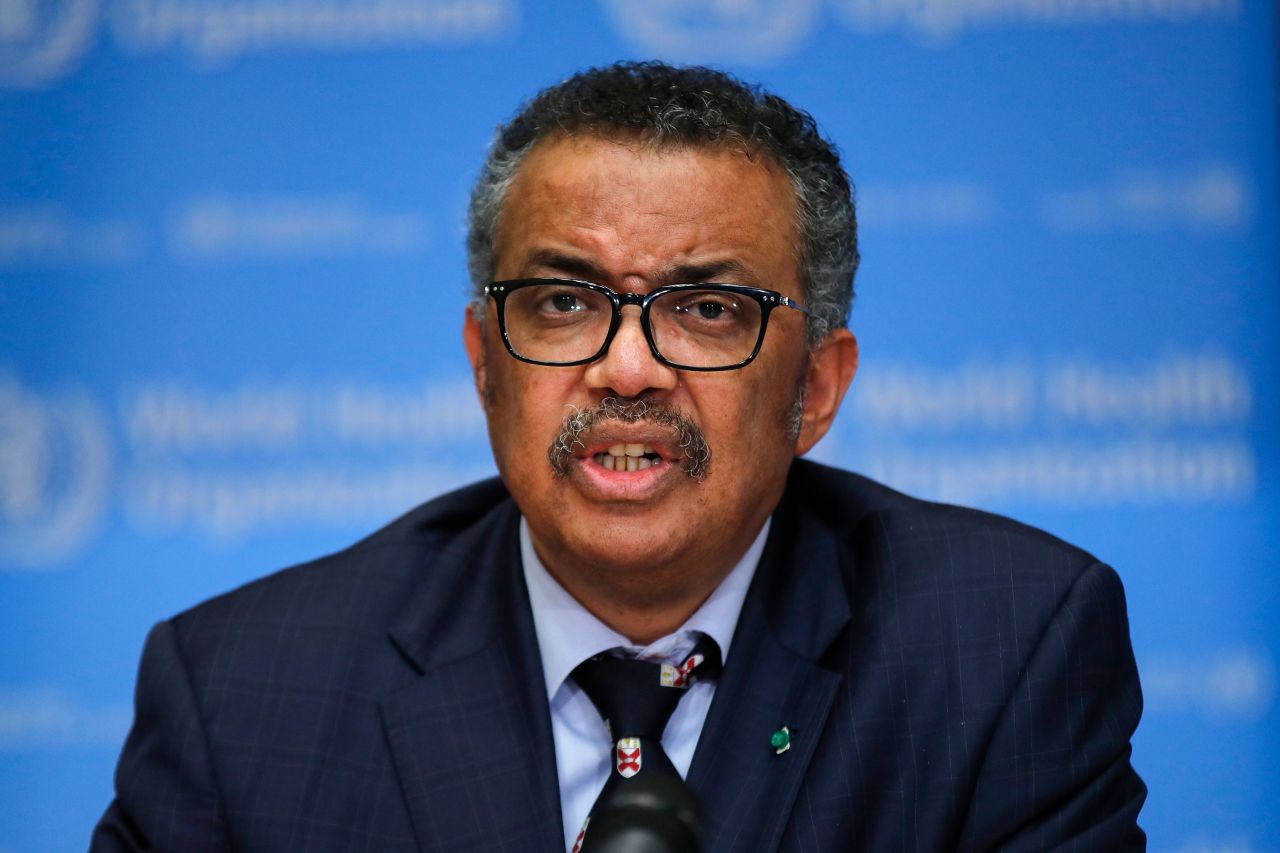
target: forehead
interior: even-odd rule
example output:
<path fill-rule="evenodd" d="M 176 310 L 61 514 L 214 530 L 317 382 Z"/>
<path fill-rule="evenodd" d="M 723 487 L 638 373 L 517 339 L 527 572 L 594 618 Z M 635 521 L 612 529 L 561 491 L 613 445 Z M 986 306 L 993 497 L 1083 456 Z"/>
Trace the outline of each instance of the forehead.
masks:
<path fill-rule="evenodd" d="M 495 234 L 495 271 L 500 279 L 538 273 L 529 268 L 536 258 L 559 252 L 585 257 L 614 277 L 660 278 L 666 266 L 730 260 L 755 271 L 775 287 L 796 275 L 795 196 L 790 180 L 769 156 L 749 155 L 738 147 L 659 147 L 639 139 L 613 139 L 590 135 L 559 136 L 540 141 L 526 156 L 506 196 Z"/>

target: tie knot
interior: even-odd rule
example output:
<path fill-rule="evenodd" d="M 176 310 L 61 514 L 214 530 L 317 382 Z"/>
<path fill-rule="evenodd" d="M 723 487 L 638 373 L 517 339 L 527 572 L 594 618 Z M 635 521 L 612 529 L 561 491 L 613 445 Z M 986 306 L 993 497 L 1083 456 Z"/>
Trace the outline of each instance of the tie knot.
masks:
<path fill-rule="evenodd" d="M 610 727 L 613 739 L 636 737 L 659 739 L 679 701 L 696 680 L 717 677 L 721 668 L 720 649 L 713 639 L 703 633 L 692 651 L 680 664 L 662 664 L 638 659 L 613 656 L 607 652 L 587 660 L 574 669 L 572 677 L 591 700 Z"/>

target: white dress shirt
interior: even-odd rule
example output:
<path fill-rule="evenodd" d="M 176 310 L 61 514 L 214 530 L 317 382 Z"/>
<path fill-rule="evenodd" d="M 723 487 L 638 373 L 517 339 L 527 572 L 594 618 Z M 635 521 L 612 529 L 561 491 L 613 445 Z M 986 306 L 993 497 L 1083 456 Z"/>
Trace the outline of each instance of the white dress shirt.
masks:
<path fill-rule="evenodd" d="M 767 521 L 739 563 L 679 630 L 644 647 L 637 646 L 592 615 L 551 576 L 534 551 L 526 520 L 520 519 L 521 556 L 546 683 L 555 749 L 566 850 L 570 850 L 610 771 L 613 749 L 603 720 L 586 694 L 569 677 L 573 669 L 590 657 L 619 646 L 645 659 L 679 665 L 691 651 L 700 631 L 715 639 L 726 659 L 746 593 L 756 569 L 770 525 Z M 662 745 L 681 777 L 686 776 L 715 690 L 715 681 L 696 681 L 679 703 L 662 736 Z"/>

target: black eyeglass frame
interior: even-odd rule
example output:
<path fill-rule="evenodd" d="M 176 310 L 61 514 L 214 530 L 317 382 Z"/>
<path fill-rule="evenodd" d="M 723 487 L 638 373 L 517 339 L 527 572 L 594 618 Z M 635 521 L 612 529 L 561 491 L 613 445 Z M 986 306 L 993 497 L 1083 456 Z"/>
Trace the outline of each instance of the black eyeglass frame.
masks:
<path fill-rule="evenodd" d="M 740 369 L 753 361 L 761 350 L 771 312 L 778 307 L 789 307 L 810 317 L 810 312 L 802 305 L 776 291 L 751 286 L 714 283 L 680 283 L 662 286 L 646 294 L 617 292 L 606 286 L 581 280 L 553 278 L 527 278 L 491 282 L 483 291 L 493 299 L 497 307 L 499 328 L 507 350 L 516 360 L 541 366 L 568 367 L 591 363 L 606 354 L 620 327 L 622 318 L 621 309 L 628 304 L 640 307 L 640 323 L 651 353 L 658 362 L 673 369 L 710 372 Z M 740 362 L 724 366 L 710 367 L 691 366 L 672 361 L 663 356 L 656 345 L 650 319 L 650 307 L 656 299 L 668 293 L 694 290 L 708 290 L 730 293 L 750 298 L 760 306 L 761 316 L 758 337 L 750 354 Z M 528 286 L 569 285 L 592 290 L 608 298 L 612 306 L 612 315 L 609 329 L 599 350 L 589 357 L 567 362 L 551 362 L 532 359 L 517 352 L 508 336 L 505 314 L 505 300 L 511 292 Z"/>

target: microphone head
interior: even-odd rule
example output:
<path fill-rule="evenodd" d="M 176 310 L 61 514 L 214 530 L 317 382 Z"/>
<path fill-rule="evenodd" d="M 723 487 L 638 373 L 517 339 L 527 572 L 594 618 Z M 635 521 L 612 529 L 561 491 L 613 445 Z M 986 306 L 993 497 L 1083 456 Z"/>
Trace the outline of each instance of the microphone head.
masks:
<path fill-rule="evenodd" d="M 677 778 L 658 776 L 646 778 L 641 775 L 616 790 L 614 794 L 591 819 L 580 853 L 696 853 L 700 850 L 699 837 L 699 808 L 695 797 L 685 784 Z"/>

